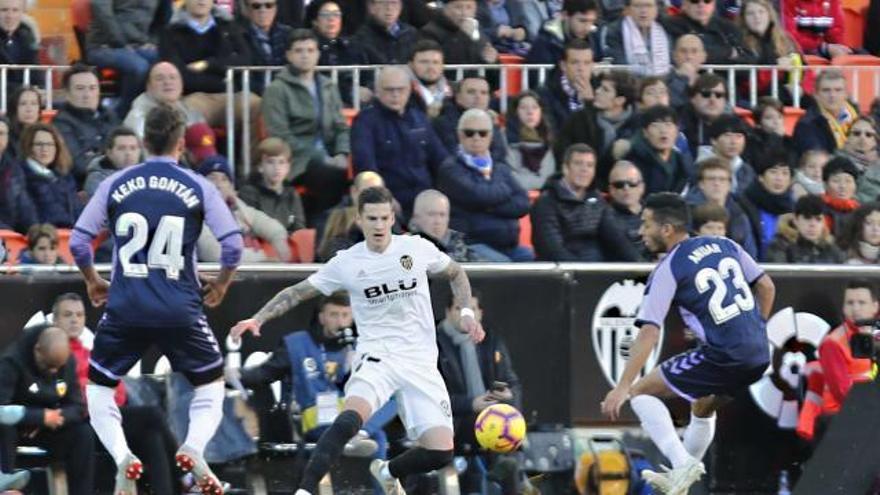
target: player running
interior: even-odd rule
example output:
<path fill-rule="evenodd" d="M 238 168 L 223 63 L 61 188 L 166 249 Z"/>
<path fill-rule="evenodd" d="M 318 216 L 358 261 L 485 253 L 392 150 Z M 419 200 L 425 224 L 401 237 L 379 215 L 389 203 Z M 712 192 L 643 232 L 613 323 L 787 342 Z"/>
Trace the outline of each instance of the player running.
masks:
<path fill-rule="evenodd" d="M 461 306 L 462 325 L 477 343 L 485 336 L 470 307 L 471 293 L 469 281 L 461 266 L 421 237 L 391 235 L 394 218 L 391 193 L 385 188 L 376 187 L 363 190 L 358 198 L 357 222 L 366 240 L 338 254 L 309 278 L 280 292 L 250 319 L 239 322 L 230 332 L 234 339 L 249 331 L 258 336 L 261 325 L 320 293 L 327 295 L 341 289 L 349 291 L 359 334 L 354 370 L 346 386 L 343 410 L 320 438 L 305 469 L 297 495 L 316 493 L 317 485 L 341 453 L 346 443 L 358 432 L 365 421 L 393 395 L 397 397 L 400 415 L 410 436 L 418 440 L 418 445 L 389 461 L 374 460 L 369 469 L 387 494 L 403 493 L 398 480 L 408 475 L 427 472 L 446 466 L 453 459 L 453 431 L 451 407 L 446 387 L 437 367 L 438 354 L 433 313 L 427 275 L 443 273 L 448 277 L 456 303 Z"/>
<path fill-rule="evenodd" d="M 150 111 L 145 121 L 144 146 L 149 156 L 145 162 L 113 174 L 102 182 L 75 225 L 70 247 L 87 285 L 88 295 L 94 305 L 108 304 L 98 327 L 89 364 L 89 383 L 86 390 L 91 426 L 118 466 L 114 495 L 135 495 L 143 465 L 130 451 L 123 434 L 120 412 L 114 400 L 114 387 L 152 344 L 159 346 L 176 371 L 182 371 L 196 389 L 190 405 L 188 434 L 175 459 L 184 472 L 192 471 L 203 494 L 220 495 L 223 489 L 203 458 L 204 449 L 221 421 L 224 392 L 222 354 L 204 315 L 202 305 L 217 306 L 223 300 L 241 256 L 243 241 L 238 225 L 215 186 L 177 163 L 184 146 L 185 119 L 177 110 L 163 105 Z M 222 244 L 221 270 L 217 278 L 198 280 L 194 250 L 204 221 Z M 91 242 L 107 227 L 114 241 L 114 261 L 110 284 L 99 276 L 94 267 Z"/>
<path fill-rule="evenodd" d="M 769 363 L 769 348 L 764 323 L 770 314 L 775 294 L 774 283 L 741 247 L 729 239 L 718 237 L 688 237 L 689 220 L 688 206 L 680 196 L 670 193 L 657 193 L 648 197 L 642 216 L 641 236 L 646 246 L 655 253 L 668 253 L 651 273 L 636 323 L 640 331 L 630 351 L 630 356 L 618 385 L 608 393 L 601 405 L 603 413 L 615 420 L 627 399 L 653 442 L 672 464 L 672 469 L 662 474 L 647 470 L 642 472 L 643 477 L 663 494 L 682 495 L 706 472 L 701 460 L 714 437 L 715 413 L 735 392 L 761 378 Z M 659 338 L 660 330 L 672 303 L 678 307 L 684 322 L 698 337 L 701 343 L 697 348 L 672 357 L 633 384 Z M 660 399 L 679 396 L 691 402 L 691 420 L 681 440 L 677 435 L 669 411 Z"/>

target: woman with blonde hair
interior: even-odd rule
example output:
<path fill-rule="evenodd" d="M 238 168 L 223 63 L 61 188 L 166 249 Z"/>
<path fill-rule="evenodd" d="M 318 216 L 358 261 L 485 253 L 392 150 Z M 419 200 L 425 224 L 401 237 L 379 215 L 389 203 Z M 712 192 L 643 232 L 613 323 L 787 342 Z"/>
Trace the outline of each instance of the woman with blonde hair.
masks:
<path fill-rule="evenodd" d="M 59 228 L 72 228 L 84 205 L 78 196 L 76 181 L 72 174 L 72 160 L 62 137 L 54 126 L 38 122 L 26 127 L 21 138 L 21 149 L 24 160 L 23 164 L 28 191 L 36 207 L 39 221 L 43 223 L 49 223 Z"/>

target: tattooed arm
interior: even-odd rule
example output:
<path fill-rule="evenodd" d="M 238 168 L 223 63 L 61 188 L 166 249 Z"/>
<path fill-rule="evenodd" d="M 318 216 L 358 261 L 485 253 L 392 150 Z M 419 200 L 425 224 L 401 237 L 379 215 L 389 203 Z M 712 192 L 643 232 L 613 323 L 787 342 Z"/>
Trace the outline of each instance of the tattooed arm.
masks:
<path fill-rule="evenodd" d="M 474 311 L 471 307 L 472 294 L 469 280 L 462 266 L 455 261 L 451 261 L 444 272 L 446 276 L 449 280 L 455 306 L 461 308 L 461 322 L 463 329 L 465 329 L 475 343 L 482 341 L 485 334 L 480 322 L 476 320 Z"/>
<path fill-rule="evenodd" d="M 260 327 L 266 322 L 284 314 L 303 302 L 321 294 L 308 280 L 304 280 L 294 285 L 286 288 L 277 294 L 256 313 L 252 318 L 240 321 L 231 329 L 230 333 L 234 340 L 238 340 L 243 334 L 249 331 L 256 336 L 260 336 Z"/>

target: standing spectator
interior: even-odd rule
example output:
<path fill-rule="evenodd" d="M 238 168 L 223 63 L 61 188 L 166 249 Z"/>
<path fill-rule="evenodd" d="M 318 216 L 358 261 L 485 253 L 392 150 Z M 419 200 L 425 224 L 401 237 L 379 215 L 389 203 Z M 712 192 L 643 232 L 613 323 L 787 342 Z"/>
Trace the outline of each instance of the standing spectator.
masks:
<path fill-rule="evenodd" d="M 853 212 L 841 235 L 838 239 L 840 246 L 847 255 L 847 264 L 864 265 L 874 265 L 880 263 L 880 203 L 874 201 L 863 204 Z"/>
<path fill-rule="evenodd" d="M 352 37 L 352 42 L 365 53 L 367 63 L 372 65 L 403 64 L 408 60 L 409 53 L 419 36 L 418 31 L 412 26 L 400 20 L 402 9 L 402 0 L 366 0 L 369 15 L 367 20 Z"/>
<path fill-rule="evenodd" d="M 39 121 L 42 107 L 43 107 L 43 101 L 38 89 L 32 86 L 20 86 L 11 96 L 7 108 L 10 125 L 10 135 L 9 137 L 13 153 L 16 158 L 23 158 L 24 152 L 20 148 L 21 138 L 26 127 Z"/>
<path fill-rule="evenodd" d="M 343 24 L 342 10 L 337 2 L 333 0 L 325 0 L 309 4 L 309 9 L 312 27 L 318 38 L 320 54 L 318 66 L 336 66 L 365 65 L 369 63 L 363 50 L 356 45 L 355 41 L 342 34 Z M 349 106 L 353 105 L 354 100 L 353 87 L 353 74 L 350 70 L 338 73 L 338 83 L 341 96 L 344 103 Z M 361 85 L 359 89 L 361 102 L 369 101 L 370 92 L 364 85 L 365 79 L 362 74 Z M 283 60 L 281 65 L 287 62 Z"/>
<path fill-rule="evenodd" d="M 120 126 L 112 131 L 106 141 L 103 154 L 94 157 L 87 169 L 87 174 L 83 190 L 88 197 L 92 196 L 101 182 L 117 171 L 135 165 L 141 161 L 141 141 L 131 129 Z"/>
<path fill-rule="evenodd" d="M 859 175 L 857 168 L 849 159 L 842 157 L 834 157 L 826 165 L 823 170 L 823 178 L 826 192 L 821 196 L 826 208 L 825 220 L 829 231 L 832 235 L 837 236 L 842 232 L 843 228 L 849 217 L 860 205 L 856 197 L 856 182 Z"/>
<path fill-rule="evenodd" d="M 830 159 L 830 155 L 823 150 L 810 150 L 803 154 L 798 162 L 798 166 L 793 181 L 792 192 L 795 200 L 806 194 L 821 195 L 825 194 L 825 185 L 822 179 L 823 171 L 826 164 Z M 861 193 L 860 185 L 859 187 L 859 193 Z"/>
<path fill-rule="evenodd" d="M 743 196 L 748 201 L 748 205 L 755 210 L 757 238 L 759 256 L 761 260 L 765 259 L 768 247 L 776 233 L 779 216 L 793 211 L 793 202 L 791 193 L 792 175 L 792 169 L 783 150 L 769 149 L 754 166 L 758 177 L 745 191 Z"/>
<path fill-rule="evenodd" d="M 543 105 L 550 119 L 550 124 L 553 129 L 560 129 L 567 120 L 571 114 L 584 107 L 585 103 L 593 100 L 594 96 L 592 82 L 593 59 L 594 51 L 586 41 L 576 39 L 566 44 L 561 58 L 558 62 L 558 68 L 552 71 L 547 82 L 536 90 L 541 96 Z"/>
<path fill-rule="evenodd" d="M 834 68 L 821 71 L 816 80 L 815 105 L 809 108 L 806 113 L 798 120 L 793 135 L 796 150 L 800 154 L 812 149 L 823 149 L 829 153 L 833 153 L 844 145 L 848 131 L 859 116 L 859 110 L 847 101 L 848 97 L 846 86 L 846 81 L 842 72 Z"/>
<path fill-rule="evenodd" d="M 839 56 L 853 53 L 853 49 L 844 44 L 844 34 L 845 26 L 842 5 L 839 0 L 792 0 L 779 3 L 783 26 L 787 32 L 791 34 L 805 54 L 819 55 L 830 59 Z"/>
<path fill-rule="evenodd" d="M 610 208 L 598 193 L 593 184 L 596 171 L 597 159 L 595 151 L 588 145 L 580 143 L 570 145 L 562 158 L 562 176 L 550 179 L 532 208 L 531 217 L 533 227 L 532 238 L 538 260 L 559 262 L 566 261 L 594 262 L 605 261 L 635 261 L 639 256 L 627 240 L 622 230 L 615 224 Z"/>
<path fill-rule="evenodd" d="M 408 72 L 400 67 L 386 67 L 379 73 L 376 82 L 377 101 L 371 106 L 361 111 L 355 120 L 352 130 L 353 163 L 355 172 L 374 171 L 380 174 L 389 189 L 403 208 L 404 223 L 412 213 L 414 199 L 422 191 L 433 187 L 436 171 L 448 154 L 431 126 L 426 114 L 417 106 L 409 103 L 412 85 Z"/>
<path fill-rule="evenodd" d="M 135 99 L 129 112 L 126 116 L 123 124 L 134 131 L 139 137 L 143 137 L 144 125 L 148 112 L 161 104 L 166 104 L 172 106 L 183 114 L 188 127 L 198 123 L 205 123 L 205 118 L 201 113 L 187 104 L 182 98 L 183 92 L 183 82 L 180 72 L 174 64 L 166 61 L 160 61 L 152 66 L 148 72 L 146 91 Z"/>
<path fill-rule="evenodd" d="M 442 251 L 458 262 L 507 261 L 504 257 L 497 259 L 482 257 L 487 254 L 491 255 L 494 251 L 484 245 L 469 246 L 466 241 L 466 236 L 462 233 L 449 228 L 450 212 L 451 208 L 448 198 L 442 193 L 433 189 L 427 189 L 418 194 L 414 202 L 413 213 L 408 226 L 409 233 L 424 237 L 433 243 Z"/>
<path fill-rule="evenodd" d="M 100 88 L 97 73 L 93 67 L 75 63 L 64 75 L 64 86 L 67 91 L 67 99 L 52 122 L 64 139 L 73 160 L 72 173 L 78 184 L 83 184 L 86 176 L 86 169 L 95 156 L 100 153 L 109 134 L 118 124 L 118 119 L 112 112 L 100 107 Z"/>
<path fill-rule="evenodd" d="M 477 9 L 477 0 L 446 0 L 442 12 L 438 15 L 421 30 L 421 36 L 435 41 L 440 44 L 443 49 L 445 62 L 451 64 L 493 64 L 497 62 L 498 53 L 486 35 L 482 33 L 475 20 Z"/>
<path fill-rule="evenodd" d="M 556 170 L 556 162 L 551 147 L 554 137 L 546 118 L 538 94 L 532 91 L 524 91 L 511 103 L 506 120 L 506 130 L 508 145 L 507 162 L 520 185 L 527 190 L 539 190 Z"/>
<path fill-rule="evenodd" d="M 270 137 L 262 141 L 257 148 L 256 152 L 258 176 L 249 184 L 243 185 L 239 191 L 239 197 L 247 204 L 269 215 L 280 223 L 290 232 L 305 228 L 307 223 L 301 198 L 294 187 L 287 180 L 291 164 L 291 149 L 282 139 Z"/>
<path fill-rule="evenodd" d="M 748 127 L 737 115 L 721 115 L 710 125 L 708 131 L 711 147 L 701 147 L 697 162 L 697 166 L 703 160 L 710 157 L 717 157 L 723 160 L 732 172 L 731 179 L 734 194 L 741 194 L 751 183 L 755 178 L 755 172 L 751 165 L 743 160 L 742 155 L 745 149 Z"/>
<path fill-rule="evenodd" d="M 715 74 L 701 74 L 694 85 L 689 88 L 690 103 L 681 110 L 681 124 L 690 148 L 691 156 L 698 157 L 700 146 L 711 146 L 708 129 L 711 124 L 723 114 L 730 113 L 727 101 L 728 95 L 724 79 Z"/>
<path fill-rule="evenodd" d="M 603 60 L 608 60 L 615 65 L 627 65 L 633 74 L 639 76 L 664 76 L 671 71 L 672 40 L 658 21 L 658 3 L 653 0 L 627 0 L 628 14 L 618 20 L 603 26 L 599 36 L 602 56 Z"/>
<path fill-rule="evenodd" d="M 621 229 L 629 242 L 644 259 L 646 251 L 639 232 L 641 225 L 642 202 L 645 191 L 645 185 L 638 167 L 631 162 L 624 160 L 619 160 L 612 166 L 608 178 L 609 201 L 613 220 Z"/>
<path fill-rule="evenodd" d="M 656 106 L 643 111 L 640 116 L 641 130 L 633 139 L 631 148 L 624 158 L 638 167 L 645 181 L 646 194 L 665 191 L 682 192 L 692 176 L 692 162 L 687 156 L 675 149 L 678 130 L 675 113 L 670 107 Z"/>
<path fill-rule="evenodd" d="M 472 242 L 485 244 L 513 261 L 529 261 L 535 258 L 528 248 L 519 245 L 519 218 L 528 212 L 528 199 L 526 191 L 516 182 L 507 164 L 494 159 L 489 152 L 492 138 L 492 119 L 486 111 L 473 108 L 466 111 L 459 120 L 458 130 L 461 147 L 457 153 L 448 157 L 439 168 L 437 175 L 437 188 L 448 196 L 452 205 L 452 227 L 466 234 Z"/>
<path fill-rule="evenodd" d="M 732 22 L 715 14 L 716 2 L 712 0 L 685 0 L 682 4 L 680 13 L 669 17 L 664 20 L 664 26 L 667 32 L 675 39 L 687 34 L 695 34 L 702 40 L 707 56 L 707 62 L 711 64 L 724 64 L 753 63 L 754 59 L 745 49 L 740 31 Z"/>
<path fill-rule="evenodd" d="M 251 59 L 247 65 L 262 66 L 280 66 L 286 64 L 285 54 L 287 47 L 287 40 L 293 28 L 276 21 L 278 0 L 243 0 L 243 15 L 241 28 L 251 54 Z M 251 76 L 250 90 L 261 96 L 267 84 L 266 73 L 259 71 L 252 71 Z"/>
<path fill-rule="evenodd" d="M 565 47 L 575 40 L 582 40 L 588 49 L 595 54 L 600 50 L 594 35 L 595 27 L 600 11 L 598 4 L 593 0 L 564 0 L 559 17 L 551 19 L 544 24 L 534 41 L 526 59 L 526 63 L 533 64 L 555 64 L 565 58 Z"/>
<path fill-rule="evenodd" d="M 27 187 L 37 209 L 38 218 L 41 223 L 50 223 L 59 228 L 72 228 L 83 207 L 82 203 L 77 194 L 76 181 L 71 173 L 72 159 L 60 134 L 52 125 L 37 123 L 26 128 L 21 140 L 21 147 L 26 156 L 24 164 Z"/>
<path fill-rule="evenodd" d="M 291 148 L 293 155 L 293 165 L 288 179 L 305 186 L 308 190 L 304 204 L 308 218 L 312 218 L 337 203 L 344 192 L 350 142 L 349 128 L 341 114 L 342 104 L 337 86 L 332 80 L 316 72 L 319 54 L 316 34 L 309 30 L 296 28 L 290 37 L 287 55 L 288 65 L 277 76 L 265 91 L 263 101 L 263 114 L 269 135 L 283 139 Z"/>
<path fill-rule="evenodd" d="M 707 54 L 702 41 L 699 37 L 693 34 L 685 34 L 676 40 L 673 55 L 674 66 L 666 77 L 666 83 L 669 89 L 672 107 L 678 110 L 684 107 L 688 102 L 691 92 L 690 88 L 695 85 L 702 71 L 707 59 Z"/>
<path fill-rule="evenodd" d="M 783 225 L 780 226 L 774 240 L 769 247 L 766 256 L 766 261 L 772 263 L 811 264 L 840 264 L 844 262 L 845 256 L 835 244 L 825 223 L 823 213 L 824 207 L 822 199 L 817 196 L 807 195 L 802 197 L 795 203 L 793 216 L 794 234 L 794 239 L 788 239 L 783 231 Z M 780 218 L 780 223 L 784 224 L 785 220 Z"/>
<path fill-rule="evenodd" d="M 10 126 L 8 120 L 0 116 L 0 229 L 16 230 L 21 233 L 26 232 L 29 227 L 38 222 L 37 211 L 27 189 L 25 174 L 19 161 L 13 157 L 9 144 Z"/>
<path fill-rule="evenodd" d="M 35 224 L 30 227 L 27 232 L 27 250 L 21 253 L 19 264 L 26 265 L 55 265 L 60 262 L 58 252 L 58 237 L 57 230 L 52 224 L 45 223 L 41 224 Z"/>
<path fill-rule="evenodd" d="M 792 137 L 786 135 L 784 109 L 783 103 L 777 99 L 767 96 L 759 97 L 757 105 L 752 109 L 752 115 L 755 125 L 747 135 L 746 148 L 742 158 L 748 163 L 754 163 L 764 150 L 770 148 L 781 148 L 786 150 L 791 163 L 797 163 L 797 154 Z"/>
<path fill-rule="evenodd" d="M 19 64 L 24 65 L 36 65 L 40 64 L 38 56 L 39 46 L 36 34 L 29 24 L 21 22 L 25 12 L 26 0 L 0 0 L 0 64 L 7 65 Z M 7 80 L 7 91 L 13 91 L 23 84 L 24 72 L 13 70 L 8 73 Z M 45 75 L 40 71 L 32 71 L 30 83 L 41 87 Z"/>
<path fill-rule="evenodd" d="M 760 65 L 774 65 L 782 69 L 790 69 L 794 66 L 802 63 L 798 47 L 795 41 L 784 31 L 779 21 L 776 9 L 768 0 L 744 0 L 736 22 L 742 34 L 744 46 L 756 63 Z M 761 70 L 757 72 L 758 95 L 770 95 L 773 73 L 769 70 Z M 745 96 L 750 88 L 751 81 L 745 76 L 740 82 L 741 94 Z M 785 82 L 788 72 L 780 69 L 777 73 L 780 89 L 786 89 Z M 807 73 L 811 80 L 813 73 Z M 791 94 L 787 93 L 786 97 L 787 101 Z"/>
<path fill-rule="evenodd" d="M 89 63 L 102 67 L 117 69 L 120 79 L 120 98 L 115 109 L 116 114 L 121 118 L 127 114 L 133 101 L 143 89 L 150 66 L 158 60 L 157 35 L 152 28 L 161 9 L 159 0 L 94 0 L 90 2 L 92 17 L 86 36 L 86 52 L 85 57 Z"/>
<path fill-rule="evenodd" d="M 416 43 L 408 64 L 409 68 L 413 75 L 413 90 L 418 102 L 431 118 L 435 118 L 440 114 L 445 100 L 452 96 L 451 87 L 443 73 L 444 59 L 442 48 L 438 43 L 432 40 L 424 39 Z"/>
<path fill-rule="evenodd" d="M 455 84 L 452 98 L 445 100 L 439 116 L 433 120 L 433 126 L 442 143 L 450 153 L 455 153 L 459 146 L 457 127 L 461 116 L 467 109 L 478 109 L 488 112 L 492 118 L 493 124 L 491 151 L 493 159 L 504 161 L 507 155 L 507 141 L 504 132 L 497 123 L 496 115 L 490 108 L 490 85 L 486 79 L 478 76 L 471 76 L 463 79 Z"/>
<path fill-rule="evenodd" d="M 872 118 L 868 117 L 858 117 L 853 123 L 848 132 L 846 141 L 843 147 L 836 152 L 836 155 L 846 157 L 855 165 L 859 172 L 860 176 L 866 173 L 868 170 L 880 168 L 880 153 L 878 153 L 878 130 Z"/>

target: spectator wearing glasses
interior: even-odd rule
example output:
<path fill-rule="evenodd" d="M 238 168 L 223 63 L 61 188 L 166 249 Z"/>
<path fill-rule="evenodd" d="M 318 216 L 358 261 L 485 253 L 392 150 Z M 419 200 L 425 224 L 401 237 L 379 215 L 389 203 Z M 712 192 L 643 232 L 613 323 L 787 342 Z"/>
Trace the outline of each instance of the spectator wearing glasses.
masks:
<path fill-rule="evenodd" d="M 638 76 L 664 76 L 671 71 L 672 40 L 657 20 L 659 8 L 655 0 L 627 0 L 629 14 L 616 21 L 602 27 L 599 37 L 602 59 L 610 59 L 613 65 L 628 65 L 631 72 Z"/>
<path fill-rule="evenodd" d="M 642 201 L 645 193 L 645 185 L 638 167 L 634 163 L 624 160 L 619 160 L 612 166 L 608 178 L 608 184 L 609 202 L 614 223 L 620 227 L 627 239 L 640 255 L 642 259 L 647 259 L 645 246 L 639 233 L 641 225 L 641 214 L 643 207 Z"/>
<path fill-rule="evenodd" d="M 631 142 L 631 148 L 624 158 L 638 167 L 645 181 L 646 194 L 665 191 L 682 192 L 692 176 L 692 162 L 688 156 L 675 149 L 675 145 L 678 134 L 675 112 L 668 106 L 654 106 L 642 112 L 640 116 L 641 131 L 635 135 Z"/>
<path fill-rule="evenodd" d="M 838 150 L 835 154 L 847 158 L 855 165 L 859 172 L 860 176 L 871 169 L 880 168 L 880 155 L 878 155 L 878 142 L 877 138 L 878 130 L 876 125 L 872 118 L 868 117 L 858 117 L 853 123 L 847 134 L 847 138 L 842 148 Z"/>
<path fill-rule="evenodd" d="M 722 115 L 731 111 L 727 100 L 728 95 L 724 79 L 715 74 L 701 74 L 694 85 L 689 88 L 690 102 L 681 110 L 681 125 L 688 142 L 691 156 L 695 157 L 699 155 L 700 146 L 711 146 L 709 126 Z"/>
<path fill-rule="evenodd" d="M 243 18 L 241 27 L 244 38 L 250 46 L 251 60 L 249 65 L 260 66 L 280 66 L 286 63 L 285 53 L 287 48 L 287 40 L 293 28 L 277 21 L 277 0 L 244 0 Z M 251 75 L 250 90 L 257 94 L 262 95 L 266 85 L 265 73 L 255 70 Z"/>
<path fill-rule="evenodd" d="M 859 116 L 859 110 L 849 102 L 845 78 L 842 72 L 836 69 L 830 69 L 821 71 L 816 80 L 816 90 L 814 96 L 816 104 L 809 108 L 806 114 L 801 117 L 796 124 L 793 137 L 799 155 L 810 149 L 822 149 L 832 154 L 844 145 L 849 130 Z"/>
<path fill-rule="evenodd" d="M 419 36 L 418 31 L 410 25 L 400 20 L 402 9 L 402 0 L 367 0 L 368 17 L 366 21 L 353 36 L 352 42 L 364 52 L 368 64 L 375 65 L 398 64 L 405 64 L 408 59 L 409 53 Z"/>
<path fill-rule="evenodd" d="M 364 65 L 369 63 L 364 53 L 349 37 L 342 34 L 343 24 L 343 13 L 338 2 L 333 0 L 311 2 L 308 8 L 307 17 L 310 21 L 312 28 L 318 37 L 319 48 L 320 52 L 319 66 L 331 66 Z M 338 73 L 338 85 L 343 102 L 348 106 L 352 106 L 354 101 L 353 86 L 353 74 L 350 70 Z M 358 90 L 360 102 L 367 102 L 372 96 L 371 91 L 362 85 Z"/>
<path fill-rule="evenodd" d="M 687 34 L 693 34 L 699 37 L 702 41 L 707 54 L 707 62 L 711 64 L 732 64 L 753 63 L 754 59 L 744 47 L 742 35 L 737 27 L 730 21 L 715 14 L 716 0 L 683 0 L 681 8 L 681 12 L 673 16 L 666 18 L 663 23 L 666 30 L 675 40 Z"/>
<path fill-rule="evenodd" d="M 450 153 L 455 153 L 460 143 L 457 129 L 462 113 L 469 109 L 479 109 L 487 112 L 493 118 L 493 135 L 491 145 L 491 152 L 494 160 L 505 161 L 508 149 L 506 137 L 501 128 L 497 125 L 496 116 L 490 108 L 490 85 L 486 79 L 478 76 L 471 76 L 463 79 L 454 85 L 452 98 L 445 100 L 439 116 L 433 120 L 433 125 L 437 134 L 444 145 Z"/>
<path fill-rule="evenodd" d="M 26 154 L 24 166 L 28 190 L 37 208 L 38 218 L 41 223 L 50 223 L 60 228 L 72 228 L 83 207 L 82 201 L 77 194 L 77 185 L 72 173 L 72 160 L 61 135 L 52 125 L 37 123 L 26 128 L 22 137 L 22 149 Z"/>

